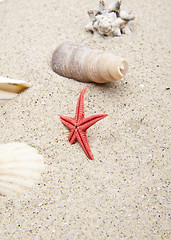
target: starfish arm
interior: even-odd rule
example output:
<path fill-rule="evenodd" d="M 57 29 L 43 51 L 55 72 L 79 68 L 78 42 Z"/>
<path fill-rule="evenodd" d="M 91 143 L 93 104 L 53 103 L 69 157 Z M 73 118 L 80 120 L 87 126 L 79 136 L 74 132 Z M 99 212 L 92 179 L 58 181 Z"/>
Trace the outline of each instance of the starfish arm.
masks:
<path fill-rule="evenodd" d="M 75 129 L 76 128 L 72 129 L 69 135 L 68 139 L 70 143 L 70 144 L 74 144 L 77 140 L 77 135 Z"/>
<path fill-rule="evenodd" d="M 86 132 L 79 130 L 77 132 L 77 139 L 81 145 L 84 151 L 88 157 L 89 159 L 94 160 L 94 158 L 91 151 L 89 144 L 87 139 Z"/>
<path fill-rule="evenodd" d="M 84 131 L 85 131 L 90 127 L 97 122 L 101 120 L 107 116 L 107 114 L 95 114 L 97 115 L 93 115 L 83 119 L 79 124 L 79 127 Z"/>
<path fill-rule="evenodd" d="M 80 94 L 77 104 L 75 117 L 76 121 L 79 121 L 83 119 L 84 117 L 84 95 L 87 88 L 84 88 Z"/>
<path fill-rule="evenodd" d="M 60 119 L 63 124 L 67 127 L 70 129 L 68 130 L 72 130 L 75 125 L 75 119 L 70 117 L 65 116 L 61 116 L 60 114 Z"/>

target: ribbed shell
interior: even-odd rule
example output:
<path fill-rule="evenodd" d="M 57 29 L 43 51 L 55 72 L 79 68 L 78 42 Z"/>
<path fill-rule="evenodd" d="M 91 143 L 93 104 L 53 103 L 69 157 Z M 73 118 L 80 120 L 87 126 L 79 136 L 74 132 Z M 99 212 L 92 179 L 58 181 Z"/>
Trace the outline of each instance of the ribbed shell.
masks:
<path fill-rule="evenodd" d="M 122 79 L 126 73 L 128 69 L 128 62 L 121 57 L 113 55 L 112 53 L 104 52 L 100 50 L 94 50 L 87 46 L 79 46 L 70 42 L 65 42 L 58 47 L 54 52 L 52 58 L 52 67 L 55 72 L 62 76 L 84 82 L 93 82 L 100 83 L 111 82 Z"/>
<path fill-rule="evenodd" d="M 37 150 L 30 146 L 24 143 L 9 143 L 7 144 L 0 144 L 0 195 L 8 195 L 6 196 L 14 195 L 18 193 L 22 192 L 33 185 L 38 179 L 42 170 L 44 167 L 43 161 L 43 157 L 39 154 L 38 154 Z"/>

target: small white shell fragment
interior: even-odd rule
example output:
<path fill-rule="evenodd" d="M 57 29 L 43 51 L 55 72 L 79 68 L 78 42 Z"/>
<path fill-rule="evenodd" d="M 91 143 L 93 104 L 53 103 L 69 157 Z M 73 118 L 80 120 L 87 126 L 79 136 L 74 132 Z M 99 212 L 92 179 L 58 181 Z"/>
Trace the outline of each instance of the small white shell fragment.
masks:
<path fill-rule="evenodd" d="M 88 13 L 89 16 L 91 21 L 91 25 L 90 23 L 85 26 L 85 30 L 94 33 L 96 32 L 104 36 L 119 36 L 122 34 L 130 34 L 131 32 L 129 25 L 129 21 L 131 21 L 136 17 L 130 13 L 124 10 L 120 9 L 122 0 L 117 0 L 106 6 L 105 5 L 104 1 L 100 1 L 99 4 L 99 10 L 89 10 Z"/>
<path fill-rule="evenodd" d="M 131 29 L 130 31 L 129 25 L 123 25 L 122 28 L 122 33 L 129 35 L 131 34 Z"/>
<path fill-rule="evenodd" d="M 100 0 L 99 3 L 99 10 L 101 11 L 105 9 L 105 4 L 103 0 Z"/>
<path fill-rule="evenodd" d="M 29 84 L 27 82 L 20 80 L 15 79 L 11 79 L 3 77 L 0 76 L 0 100 L 7 100 L 11 99 L 17 95 L 17 93 L 18 93 L 24 90 L 29 87 Z"/>
<path fill-rule="evenodd" d="M 119 14 L 120 18 L 126 21 L 134 20 L 135 16 L 134 18 L 134 14 L 133 16 L 132 14 L 127 12 L 128 11 L 122 10 L 121 9 Z"/>
<path fill-rule="evenodd" d="M 95 11 L 91 10 L 87 12 L 91 20 L 94 21 L 96 18 L 97 11 Z"/>
<path fill-rule="evenodd" d="M 121 0 L 119 1 L 114 1 L 107 6 L 106 9 L 109 11 L 107 12 L 112 11 L 118 11 L 120 8 L 121 4 Z"/>
<path fill-rule="evenodd" d="M 6 91 L 0 90 L 0 100 L 7 100 L 11 99 L 17 95 L 17 93 L 8 92 Z"/>
<path fill-rule="evenodd" d="M 93 34 L 95 31 L 95 30 L 91 22 L 85 26 L 86 31 L 91 31 Z"/>
<path fill-rule="evenodd" d="M 43 157 L 39 154 L 38 153 L 36 149 L 32 147 L 25 143 L 18 143 L 12 142 L 14 143 L 0 144 L 0 195 L 10 196 L 14 196 L 18 193 L 22 193 L 23 192 L 30 187 L 32 187 L 39 178 L 43 169 L 44 169 Z"/>

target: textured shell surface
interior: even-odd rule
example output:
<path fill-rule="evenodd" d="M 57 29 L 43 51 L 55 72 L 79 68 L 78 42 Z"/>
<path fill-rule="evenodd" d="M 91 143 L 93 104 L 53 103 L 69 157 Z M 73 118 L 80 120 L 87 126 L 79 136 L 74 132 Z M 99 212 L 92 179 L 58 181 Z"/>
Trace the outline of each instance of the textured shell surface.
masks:
<path fill-rule="evenodd" d="M 104 1 L 100 1 L 99 4 L 99 9 L 97 10 L 89 10 L 88 13 L 89 16 L 91 21 L 91 25 L 90 23 L 85 26 L 86 31 L 93 33 L 97 32 L 101 35 L 106 36 L 119 36 L 122 34 L 130 34 L 131 32 L 129 25 L 129 21 L 131 21 L 136 17 L 130 13 L 126 11 L 121 9 L 121 4 L 122 2 L 117 0 L 106 6 L 105 5 Z"/>
<path fill-rule="evenodd" d="M 96 49 L 92 49 L 87 46 L 81 46 L 74 44 L 71 42 L 65 42 L 58 46 L 54 52 L 52 58 L 52 69 L 58 74 L 62 76 L 84 82 L 91 82 L 102 83 L 119 80 L 123 78 L 128 70 L 128 64 L 126 60 L 121 57 L 115 55 L 111 53 Z"/>
<path fill-rule="evenodd" d="M 12 142 L 14 143 L 0 144 L 0 195 L 7 195 L 5 196 L 15 195 L 24 191 L 28 188 L 33 186 L 35 183 L 39 178 L 43 169 L 44 169 L 43 157 L 39 154 L 38 153 L 36 149 L 32 147 L 25 143 L 18 143 Z"/>

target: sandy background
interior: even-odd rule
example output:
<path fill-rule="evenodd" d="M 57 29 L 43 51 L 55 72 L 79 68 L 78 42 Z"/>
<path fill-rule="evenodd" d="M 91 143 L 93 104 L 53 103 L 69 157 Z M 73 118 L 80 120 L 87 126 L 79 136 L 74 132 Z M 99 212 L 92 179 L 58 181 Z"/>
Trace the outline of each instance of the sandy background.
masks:
<path fill-rule="evenodd" d="M 12 100 L 0 105 L 0 142 L 5 143 L 15 141 L 26 142 L 38 149 L 45 158 L 46 169 L 37 185 L 25 194 L 18 197 L 9 198 L 5 197 L 0 197 L 0 239 L 4 240 L 11 239 L 36 240 L 59 239 L 63 240 L 78 239 L 116 239 L 169 239 L 170 234 L 169 217 L 169 186 L 170 182 L 169 143 L 169 132 L 170 104 L 169 100 L 170 84 L 171 18 L 171 0 L 149 0 L 145 1 L 129 0 L 123 0 L 123 9 L 132 11 L 136 18 L 132 23 L 132 35 L 112 38 L 94 37 L 85 31 L 84 27 L 89 21 L 87 10 L 98 8 L 98 1 L 86 0 L 6 0 L 0 4 L 0 74 L 5 77 L 27 80 L 32 85 L 29 89 Z M 129 63 L 129 72 L 122 81 L 100 85 L 82 83 L 59 76 L 51 70 L 51 57 L 54 50 L 58 45 L 66 40 L 70 40 L 80 44 L 86 44 L 94 48 L 110 51 L 127 59 Z M 88 86 L 85 96 L 85 116 L 97 113 L 105 113 L 109 116 L 92 126 L 87 133 L 90 146 L 95 159 L 93 162 L 89 160 L 78 143 L 71 146 L 67 140 L 69 130 L 60 122 L 59 114 L 74 116 L 76 105 L 80 93 L 84 86 Z"/>

